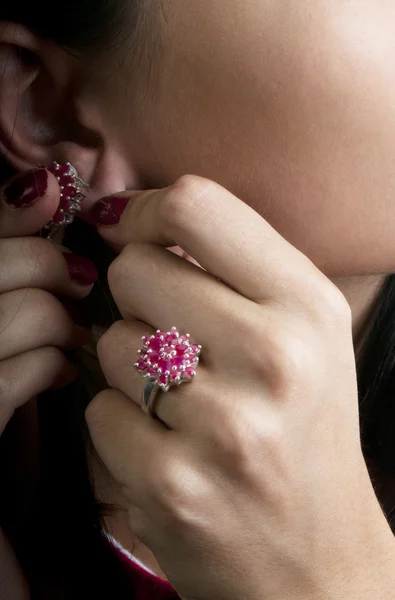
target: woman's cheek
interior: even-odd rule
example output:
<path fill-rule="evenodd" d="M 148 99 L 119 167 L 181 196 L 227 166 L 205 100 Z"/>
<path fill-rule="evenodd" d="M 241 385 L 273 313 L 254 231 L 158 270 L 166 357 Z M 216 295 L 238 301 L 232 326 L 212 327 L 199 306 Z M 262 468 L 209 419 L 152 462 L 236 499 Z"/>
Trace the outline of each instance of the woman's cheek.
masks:
<path fill-rule="evenodd" d="M 157 58 L 153 93 L 132 95 L 132 114 L 140 114 L 140 119 L 132 119 L 133 135 L 121 128 L 129 157 L 139 156 L 139 162 L 155 187 L 169 185 L 188 172 L 217 181 L 262 214 L 285 238 L 307 255 L 330 277 L 394 269 L 392 235 L 395 225 L 388 217 L 395 193 L 395 118 L 391 113 L 395 84 L 390 67 L 395 63 L 394 10 L 388 1 L 353 3 L 339 0 L 329 6 L 322 0 L 311 6 L 300 0 L 290 10 L 287 2 L 252 3 L 246 14 L 237 12 L 236 2 L 217 1 L 214 5 L 204 0 L 197 7 L 187 0 L 188 10 L 176 10 L 178 0 L 168 8 L 168 37 L 163 33 L 163 50 Z M 369 250 L 377 241 L 379 233 L 389 250 L 376 255 Z M 230 35 L 237 15 L 238 36 Z M 193 27 L 192 19 L 202 25 Z"/>

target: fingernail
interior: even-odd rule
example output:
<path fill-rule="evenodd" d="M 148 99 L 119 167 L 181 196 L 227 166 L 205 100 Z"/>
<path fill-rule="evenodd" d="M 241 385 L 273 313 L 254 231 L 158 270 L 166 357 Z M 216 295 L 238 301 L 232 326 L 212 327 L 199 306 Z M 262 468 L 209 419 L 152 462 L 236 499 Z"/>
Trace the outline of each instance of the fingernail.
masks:
<path fill-rule="evenodd" d="M 98 273 L 96 268 L 92 261 L 85 257 L 71 253 L 65 252 L 63 254 L 66 261 L 69 273 L 70 279 L 80 285 L 87 286 L 93 285 L 98 280 Z"/>
<path fill-rule="evenodd" d="M 23 174 L 4 189 L 3 194 L 5 200 L 8 205 L 14 208 L 19 208 L 30 205 L 44 195 L 47 189 L 48 181 L 48 172 L 44 169 L 37 169 Z"/>
<path fill-rule="evenodd" d="M 130 198 L 114 196 L 109 196 L 98 201 L 93 207 L 90 216 L 91 220 L 97 225 L 114 225 L 118 224 L 123 213 L 129 201 Z"/>
<path fill-rule="evenodd" d="M 73 303 L 72 301 L 68 300 L 63 300 L 62 303 L 65 309 L 75 324 L 86 328 L 91 329 L 93 325 L 92 319 L 85 305 Z"/>

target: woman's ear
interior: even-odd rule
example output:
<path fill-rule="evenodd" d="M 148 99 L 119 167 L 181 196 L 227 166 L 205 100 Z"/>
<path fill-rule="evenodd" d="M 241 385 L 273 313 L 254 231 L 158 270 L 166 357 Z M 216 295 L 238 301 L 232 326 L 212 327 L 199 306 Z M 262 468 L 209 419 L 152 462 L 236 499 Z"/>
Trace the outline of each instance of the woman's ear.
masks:
<path fill-rule="evenodd" d="M 108 119 L 108 106 L 101 103 L 96 93 L 92 93 L 92 84 L 98 86 L 91 69 L 85 69 L 83 60 L 50 40 L 41 38 L 19 24 L 0 22 L 0 164 L 3 157 L 12 169 L 19 171 L 27 170 L 40 165 L 49 165 L 54 161 L 61 163 L 71 162 L 83 180 L 91 185 L 90 198 L 99 197 L 128 189 L 141 189 L 145 187 L 128 155 L 122 151 Z"/>
<path fill-rule="evenodd" d="M 38 46 L 35 38 L 29 31 L 14 24 L 0 23 L 0 152 L 15 169 L 29 168 L 32 161 L 36 164 L 40 161 L 40 151 L 35 145 L 31 135 L 29 124 L 26 123 L 27 101 L 30 94 L 30 89 L 37 78 L 40 70 L 40 63 L 38 53 Z"/>
<path fill-rule="evenodd" d="M 103 141 L 97 131 L 85 128 L 79 120 L 75 105 L 75 91 L 73 84 L 78 59 L 51 41 L 40 38 L 24 27 L 16 24 L 2 22 L 0 26 L 0 153 L 14 169 L 25 170 L 40 164 L 48 165 L 54 160 L 61 162 L 71 160 L 70 152 L 75 160 L 80 148 L 85 164 L 87 159 L 94 163 Z"/>

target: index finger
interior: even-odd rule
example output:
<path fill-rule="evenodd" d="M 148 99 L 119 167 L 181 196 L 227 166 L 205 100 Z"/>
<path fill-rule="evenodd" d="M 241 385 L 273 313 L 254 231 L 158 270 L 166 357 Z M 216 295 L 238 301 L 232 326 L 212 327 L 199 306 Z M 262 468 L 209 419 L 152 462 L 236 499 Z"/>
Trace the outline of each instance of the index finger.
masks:
<path fill-rule="evenodd" d="M 303 296 L 309 281 L 316 278 L 328 281 L 309 259 L 283 238 L 261 215 L 217 183 L 200 177 L 187 175 L 182 177 L 173 185 L 164 189 L 141 192 L 126 192 L 100 201 L 94 208 L 93 215 L 102 237 L 113 247 L 119 251 L 129 243 L 138 242 L 158 244 L 166 247 L 179 246 L 195 259 L 202 267 L 247 298 L 259 303 L 268 299 L 294 296 L 298 289 Z M 99 226 L 100 214 L 107 214 L 115 204 L 121 204 L 124 209 L 119 224 L 112 226 Z M 292 283 L 299 285 L 296 290 Z"/>

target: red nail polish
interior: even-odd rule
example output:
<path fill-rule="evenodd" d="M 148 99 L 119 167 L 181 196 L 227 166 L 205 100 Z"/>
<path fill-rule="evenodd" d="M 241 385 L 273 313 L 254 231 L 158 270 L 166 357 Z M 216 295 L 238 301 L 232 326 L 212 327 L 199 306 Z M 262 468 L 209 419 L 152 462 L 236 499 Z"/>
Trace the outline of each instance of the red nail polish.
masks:
<path fill-rule="evenodd" d="M 89 286 L 94 284 L 98 278 L 98 273 L 96 267 L 90 260 L 85 257 L 65 252 L 63 254 L 68 267 L 70 279 L 81 285 Z"/>
<path fill-rule="evenodd" d="M 44 195 L 47 189 L 48 183 L 48 172 L 44 169 L 35 169 L 35 170 L 22 174 L 4 189 L 3 194 L 5 200 L 8 205 L 14 208 L 19 208 L 30 205 Z"/>
<path fill-rule="evenodd" d="M 98 201 L 93 207 L 89 218 L 97 225 L 114 225 L 118 224 L 123 213 L 129 201 L 129 198 L 116 196 L 109 196 Z"/>

